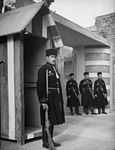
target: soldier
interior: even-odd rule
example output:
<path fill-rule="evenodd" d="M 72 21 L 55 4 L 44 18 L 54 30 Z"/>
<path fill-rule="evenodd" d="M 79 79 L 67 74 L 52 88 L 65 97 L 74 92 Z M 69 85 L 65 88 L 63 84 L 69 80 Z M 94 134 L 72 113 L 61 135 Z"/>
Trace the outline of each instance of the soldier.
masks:
<path fill-rule="evenodd" d="M 54 125 L 58 125 L 64 123 L 65 121 L 63 104 L 62 91 L 60 81 L 60 75 L 56 68 L 55 63 L 56 58 L 58 49 L 54 48 L 53 48 L 46 50 L 46 55 L 47 63 L 40 68 L 38 72 L 37 89 L 38 96 L 40 103 L 41 121 L 42 129 L 42 133 L 43 147 L 48 148 L 49 148 L 48 141 L 47 132 L 46 134 L 45 125 L 45 111 L 48 107 L 48 116 L 50 123 L 50 128 L 49 126 L 50 133 L 54 146 L 60 146 L 61 144 L 53 141 L 53 133 Z M 47 86 L 46 83 L 46 72 L 48 72 L 48 84 Z M 47 91 L 46 87 L 48 86 L 48 96 L 46 91 Z"/>
<path fill-rule="evenodd" d="M 0 13 L 2 13 L 3 4 L 3 0 L 0 0 Z"/>
<path fill-rule="evenodd" d="M 71 115 L 73 115 L 73 107 L 75 107 L 75 112 L 77 115 L 81 115 L 79 112 L 79 108 L 80 104 L 78 95 L 79 95 L 78 85 L 76 81 L 74 79 L 74 73 L 70 73 L 69 76 L 69 80 L 67 82 L 66 87 L 67 101 L 67 107 L 71 107 L 70 108 Z"/>
<path fill-rule="evenodd" d="M 97 104 L 95 104 L 98 109 L 98 114 L 101 114 L 101 109 L 103 114 L 107 114 L 105 111 L 105 107 L 108 103 L 107 98 L 107 91 L 105 83 L 103 79 L 102 78 L 102 72 L 98 72 L 97 75 L 98 75 L 98 79 L 96 80 L 94 84 L 94 88 L 95 102 Z"/>
<path fill-rule="evenodd" d="M 94 113 L 93 102 L 93 97 L 92 86 L 92 82 L 89 78 L 89 72 L 84 72 L 84 78 L 85 79 L 81 80 L 79 87 L 79 88 L 81 95 L 81 105 L 83 106 L 84 110 L 84 111 L 86 114 L 87 116 L 89 113 L 89 109 L 91 112 L 91 114 L 96 114 Z"/>

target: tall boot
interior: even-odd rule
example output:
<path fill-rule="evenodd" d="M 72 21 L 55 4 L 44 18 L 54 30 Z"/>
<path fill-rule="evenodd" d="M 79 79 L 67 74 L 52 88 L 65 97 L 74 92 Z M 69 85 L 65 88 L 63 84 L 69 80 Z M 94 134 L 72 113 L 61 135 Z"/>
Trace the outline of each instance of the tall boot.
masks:
<path fill-rule="evenodd" d="M 93 115 L 95 115 L 96 114 L 93 107 L 91 106 L 90 108 L 92 116 Z"/>
<path fill-rule="evenodd" d="M 49 129 L 50 129 L 50 134 L 53 141 L 53 137 L 54 125 L 51 125 Z"/>
<path fill-rule="evenodd" d="M 42 137 L 43 147 L 48 148 L 49 147 L 48 142 L 48 137 L 46 131 L 45 126 L 42 126 Z"/>
<path fill-rule="evenodd" d="M 79 107 L 75 107 L 75 114 L 80 115 L 81 115 L 79 112 Z"/>
<path fill-rule="evenodd" d="M 53 139 L 53 137 L 54 125 L 51 125 L 50 128 L 50 133 L 52 141 L 55 147 L 61 146 L 61 144 L 60 143 L 56 143 Z"/>
<path fill-rule="evenodd" d="M 71 106 L 70 109 L 71 115 L 73 115 L 73 108 Z"/>
<path fill-rule="evenodd" d="M 87 116 L 89 113 L 88 109 L 89 111 L 88 106 L 85 107 L 85 112 Z"/>
<path fill-rule="evenodd" d="M 102 109 L 98 108 L 98 114 L 101 114 L 101 110 Z"/>
<path fill-rule="evenodd" d="M 107 114 L 105 111 L 105 107 L 106 106 L 102 107 L 102 112 L 103 114 Z"/>

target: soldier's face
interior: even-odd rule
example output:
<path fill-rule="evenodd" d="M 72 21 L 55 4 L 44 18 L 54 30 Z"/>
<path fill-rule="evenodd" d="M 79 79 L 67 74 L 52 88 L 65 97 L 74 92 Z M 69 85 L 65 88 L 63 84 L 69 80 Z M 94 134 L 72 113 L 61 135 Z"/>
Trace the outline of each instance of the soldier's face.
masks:
<path fill-rule="evenodd" d="M 72 74 L 71 79 L 74 79 L 74 75 L 73 76 Z"/>
<path fill-rule="evenodd" d="M 54 65 L 56 62 L 56 56 L 55 55 L 51 55 L 47 57 L 47 60 L 49 63 Z"/>
<path fill-rule="evenodd" d="M 89 75 L 85 75 L 85 79 L 89 79 Z"/>
<path fill-rule="evenodd" d="M 100 74 L 99 73 L 98 78 L 102 79 L 102 74 Z"/>

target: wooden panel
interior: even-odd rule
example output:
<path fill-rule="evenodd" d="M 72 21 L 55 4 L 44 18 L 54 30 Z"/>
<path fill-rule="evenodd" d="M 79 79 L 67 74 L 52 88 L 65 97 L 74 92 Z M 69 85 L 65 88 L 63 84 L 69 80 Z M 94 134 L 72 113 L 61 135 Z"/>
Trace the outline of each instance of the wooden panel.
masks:
<path fill-rule="evenodd" d="M 24 90 L 23 86 L 24 88 L 23 73 L 23 64 L 24 66 L 23 61 L 23 40 L 21 40 L 21 38 L 19 34 L 18 34 L 14 36 L 14 40 L 15 56 L 15 67 L 14 65 L 15 71 L 15 114 L 16 112 L 15 117 L 16 117 L 15 120 L 15 124 L 16 140 L 20 141 L 21 139 L 24 135 L 24 108 L 23 104 L 24 106 Z"/>
<path fill-rule="evenodd" d="M 9 126 L 8 121 L 9 123 L 8 110 L 8 97 L 6 96 L 9 96 L 5 93 L 7 93 L 7 82 L 5 78 L 3 77 L 1 78 L 0 76 L 0 92 L 1 98 L 0 96 L 1 100 L 1 115 L 2 113 L 1 118 L 1 136 L 5 138 L 8 138 L 9 136 Z"/>
<path fill-rule="evenodd" d="M 7 63 L 7 47 L 6 43 L 7 41 L 7 37 L 3 37 L 1 38 L 0 39 L 0 61 L 3 61 Z"/>
<path fill-rule="evenodd" d="M 38 36 L 42 36 L 42 16 L 40 14 L 41 9 L 37 14 L 32 21 L 32 34 Z"/>
<path fill-rule="evenodd" d="M 15 78 L 14 80 L 15 77 L 14 72 L 15 72 L 14 67 L 14 43 L 13 35 L 9 35 L 7 38 L 7 53 L 8 65 L 7 69 L 8 67 L 8 98 L 9 114 L 9 139 L 15 140 L 15 89 L 14 85 L 15 81 L 14 82 Z"/>
<path fill-rule="evenodd" d="M 1 136 L 5 138 L 8 138 L 9 134 L 7 133 L 9 133 L 9 129 L 8 122 L 9 122 L 8 113 L 9 108 L 8 105 L 8 93 L 7 78 L 7 48 L 6 44 L 7 40 L 6 37 L 4 38 L 0 38 L 0 92 L 1 108 L 1 115 L 2 113 L 1 118 Z"/>

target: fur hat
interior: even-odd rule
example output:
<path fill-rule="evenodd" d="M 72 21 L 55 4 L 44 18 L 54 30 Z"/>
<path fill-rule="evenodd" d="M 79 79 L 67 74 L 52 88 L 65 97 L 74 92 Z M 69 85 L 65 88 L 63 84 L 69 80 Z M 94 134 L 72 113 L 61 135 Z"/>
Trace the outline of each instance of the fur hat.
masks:
<path fill-rule="evenodd" d="M 49 48 L 51 49 L 47 49 L 46 52 L 46 56 L 55 55 L 56 57 L 59 49 L 60 48 Z"/>
<path fill-rule="evenodd" d="M 70 73 L 69 76 L 70 77 L 74 75 L 74 73 Z"/>
<path fill-rule="evenodd" d="M 102 76 L 102 72 L 98 72 L 97 74 L 99 77 L 100 73 Z"/>
<path fill-rule="evenodd" d="M 84 72 L 84 76 L 87 75 L 89 75 L 89 72 Z"/>

